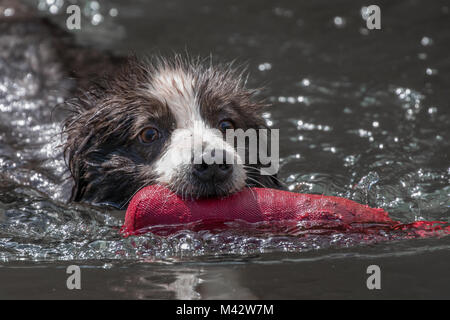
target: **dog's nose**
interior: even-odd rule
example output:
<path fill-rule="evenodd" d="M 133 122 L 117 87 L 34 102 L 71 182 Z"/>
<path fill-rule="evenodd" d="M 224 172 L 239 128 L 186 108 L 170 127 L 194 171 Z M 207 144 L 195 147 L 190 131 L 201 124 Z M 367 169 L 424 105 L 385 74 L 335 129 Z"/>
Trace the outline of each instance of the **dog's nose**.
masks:
<path fill-rule="evenodd" d="M 207 164 L 204 162 L 201 164 L 195 164 L 193 168 L 193 174 L 200 180 L 204 182 L 213 181 L 220 182 L 218 181 L 223 181 L 230 176 L 233 170 L 232 165 L 228 164 Z"/>

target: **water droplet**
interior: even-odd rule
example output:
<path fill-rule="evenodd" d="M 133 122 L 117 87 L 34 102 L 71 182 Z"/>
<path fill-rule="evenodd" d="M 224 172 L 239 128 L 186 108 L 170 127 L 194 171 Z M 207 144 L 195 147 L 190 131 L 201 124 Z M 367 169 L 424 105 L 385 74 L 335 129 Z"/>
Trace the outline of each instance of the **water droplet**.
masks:
<path fill-rule="evenodd" d="M 362 6 L 360 11 L 362 19 L 365 20 L 367 20 L 370 14 L 369 9 L 368 11 L 368 7 L 364 6 Z"/>
<path fill-rule="evenodd" d="M 343 111 L 344 113 L 349 114 L 353 112 L 349 107 L 345 107 Z"/>
<path fill-rule="evenodd" d="M 429 114 L 433 114 L 437 112 L 437 107 L 430 107 L 429 109 L 428 107 L 428 112 Z"/>
<path fill-rule="evenodd" d="M 346 156 L 344 159 L 345 164 L 344 164 L 346 167 L 355 165 L 355 164 L 359 158 L 358 156 L 354 155 L 348 155 L 350 156 Z"/>
<path fill-rule="evenodd" d="M 97 25 L 101 23 L 103 20 L 103 16 L 101 14 L 97 13 L 92 17 L 91 23 L 94 25 Z"/>
<path fill-rule="evenodd" d="M 333 21 L 336 27 L 341 28 L 345 26 L 346 22 L 344 18 L 339 16 L 335 16 L 337 17 L 334 17 Z"/>
<path fill-rule="evenodd" d="M 437 70 L 435 69 L 427 68 L 426 70 L 426 74 L 432 76 L 430 75 L 434 75 L 437 74 Z"/>
<path fill-rule="evenodd" d="M 184 250 L 188 250 L 190 249 L 190 245 L 187 243 L 183 243 L 180 245 L 180 249 Z"/>
<path fill-rule="evenodd" d="M 109 15 L 112 17 L 116 17 L 118 14 L 118 10 L 115 8 L 111 8 L 109 11 Z"/>
<path fill-rule="evenodd" d="M 424 36 L 421 40 L 421 44 L 424 46 L 428 46 L 432 45 L 433 41 L 430 37 Z"/>
<path fill-rule="evenodd" d="M 302 80 L 301 83 L 302 86 L 306 87 L 310 85 L 310 80 L 306 78 Z"/>
<path fill-rule="evenodd" d="M 6 8 L 3 13 L 5 17 L 6 15 L 6 17 L 13 16 L 15 13 L 15 9 L 13 8 Z"/>
<path fill-rule="evenodd" d="M 359 30 L 360 34 L 361 34 L 365 36 L 369 35 L 369 30 L 366 28 L 360 28 Z"/>
<path fill-rule="evenodd" d="M 287 100 L 287 102 L 292 104 L 296 102 L 296 99 L 293 97 L 288 97 Z"/>
<path fill-rule="evenodd" d="M 49 9 L 49 12 L 52 14 L 57 14 L 59 9 L 58 6 L 54 5 L 51 5 Z"/>
<path fill-rule="evenodd" d="M 90 8 L 95 11 L 98 11 L 100 7 L 100 6 L 99 2 L 95 1 L 92 1 L 90 4 Z"/>
<path fill-rule="evenodd" d="M 274 11 L 275 15 L 288 18 L 291 18 L 293 15 L 294 14 L 292 10 L 284 8 L 278 7 L 274 9 Z"/>
<path fill-rule="evenodd" d="M 427 58 L 427 54 L 425 53 L 419 53 L 418 56 L 419 59 L 424 60 Z"/>
<path fill-rule="evenodd" d="M 266 62 L 267 63 L 263 63 L 258 66 L 259 71 L 264 71 L 271 70 L 272 66 L 271 64 Z"/>
<path fill-rule="evenodd" d="M 368 197 L 370 190 L 374 184 L 375 185 L 380 179 L 378 173 L 371 171 L 366 176 L 362 177 L 355 187 L 355 190 L 361 192 L 364 197 L 364 200 L 367 204 L 368 200 Z"/>

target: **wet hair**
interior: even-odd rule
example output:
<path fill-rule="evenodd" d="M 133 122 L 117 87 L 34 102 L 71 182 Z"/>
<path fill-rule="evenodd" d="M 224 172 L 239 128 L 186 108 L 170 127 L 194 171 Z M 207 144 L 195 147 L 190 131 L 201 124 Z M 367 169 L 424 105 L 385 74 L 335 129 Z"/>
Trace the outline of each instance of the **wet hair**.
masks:
<path fill-rule="evenodd" d="M 176 56 L 171 59 L 155 58 L 151 60 L 141 60 L 133 56 L 114 74 L 99 81 L 88 90 L 80 93 L 77 97 L 66 102 L 71 112 L 63 124 L 66 141 L 64 147 L 65 158 L 74 182 L 70 201 L 85 201 L 122 207 L 126 205 L 135 192 L 147 185 L 161 182 L 161 158 L 176 141 L 172 141 L 171 136 L 185 117 L 191 117 L 183 107 L 190 105 L 190 112 L 198 112 L 205 124 L 212 127 L 216 126 L 219 116 L 232 120 L 236 128 L 249 129 L 267 128 L 260 110 L 268 104 L 257 98 L 257 91 L 245 88 L 246 78 L 242 68 L 234 68 L 229 65 L 213 65 L 210 60 L 193 59 Z M 180 179 L 183 174 L 177 167 L 172 174 L 177 177 L 169 181 L 170 187 L 177 193 L 195 198 L 207 195 L 224 195 L 229 192 L 233 192 L 242 187 L 229 184 L 220 187 L 212 186 L 194 189 L 196 183 L 191 177 Z M 244 166 L 243 173 L 246 186 L 280 187 L 277 176 L 261 176 L 258 170 L 259 164 Z M 139 137 L 146 126 L 157 126 L 160 138 L 150 144 L 143 144 Z M 195 99 L 196 106 L 194 111 L 192 99 Z"/>

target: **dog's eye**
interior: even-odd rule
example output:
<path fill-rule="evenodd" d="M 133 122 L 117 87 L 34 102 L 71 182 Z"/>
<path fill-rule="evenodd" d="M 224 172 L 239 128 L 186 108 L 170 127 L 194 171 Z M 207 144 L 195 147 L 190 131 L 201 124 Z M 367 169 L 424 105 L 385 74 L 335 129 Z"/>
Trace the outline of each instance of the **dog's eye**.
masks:
<path fill-rule="evenodd" d="M 143 129 L 139 136 L 141 142 L 147 144 L 153 142 L 159 138 L 159 133 L 157 129 L 152 127 L 148 127 L 144 129 Z"/>
<path fill-rule="evenodd" d="M 224 120 L 219 123 L 219 129 L 224 133 L 225 133 L 227 129 L 234 129 L 234 125 L 232 121 L 228 120 Z"/>

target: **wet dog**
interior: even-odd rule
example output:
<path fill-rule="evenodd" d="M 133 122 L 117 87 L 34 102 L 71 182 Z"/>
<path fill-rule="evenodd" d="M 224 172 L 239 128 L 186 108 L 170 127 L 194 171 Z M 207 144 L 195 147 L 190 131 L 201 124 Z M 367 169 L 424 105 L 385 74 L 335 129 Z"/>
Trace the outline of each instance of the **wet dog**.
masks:
<path fill-rule="evenodd" d="M 85 201 L 122 207 L 126 205 L 135 192 L 144 186 L 157 183 L 165 185 L 184 198 L 220 197 L 236 192 L 247 186 L 270 187 L 281 187 L 275 175 L 264 175 L 260 173 L 261 162 L 247 163 L 243 161 L 218 161 L 211 163 L 203 160 L 204 150 L 208 149 L 234 160 L 241 160 L 236 146 L 224 141 L 227 129 L 268 129 L 260 113 L 265 103 L 256 98 L 256 90 L 246 89 L 244 73 L 227 65 L 213 65 L 209 62 L 177 56 L 171 59 L 158 58 L 144 62 L 132 57 L 114 76 L 105 79 L 66 104 L 72 112 L 63 125 L 66 136 L 65 155 L 74 183 L 71 201 Z M 198 155 L 195 150 L 202 150 Z"/>

